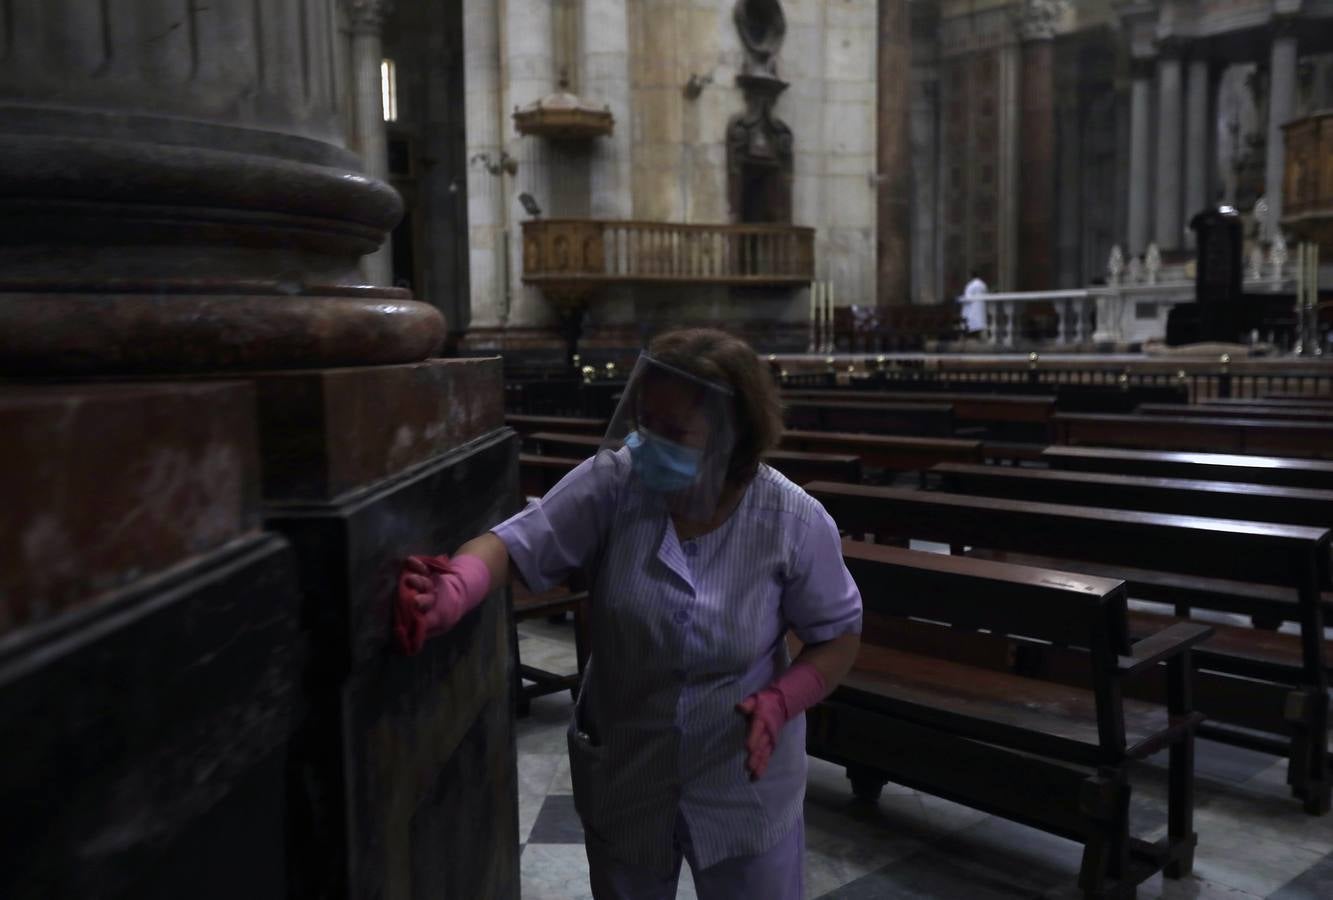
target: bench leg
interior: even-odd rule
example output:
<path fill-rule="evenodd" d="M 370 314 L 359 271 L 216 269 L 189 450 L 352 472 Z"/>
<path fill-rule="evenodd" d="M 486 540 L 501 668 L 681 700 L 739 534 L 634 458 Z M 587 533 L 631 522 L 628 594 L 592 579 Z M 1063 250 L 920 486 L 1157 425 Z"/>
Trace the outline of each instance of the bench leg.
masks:
<path fill-rule="evenodd" d="M 1168 794 L 1168 844 L 1172 857 L 1164 869 L 1163 876 L 1173 879 L 1188 877 L 1192 872 L 1195 847 L 1198 841 L 1193 829 L 1194 807 L 1195 732 L 1191 729 L 1169 747 Z M 1191 653 L 1186 651 L 1168 662 L 1168 707 L 1173 716 L 1188 715 L 1192 709 L 1193 662 Z"/>
<path fill-rule="evenodd" d="M 856 798 L 869 802 L 877 802 L 887 781 L 881 774 L 874 770 L 863 766 L 849 765 L 846 770 L 846 774 L 851 783 L 853 793 Z"/>
<path fill-rule="evenodd" d="M 513 616 L 511 611 L 508 622 L 511 663 L 514 708 L 516 717 L 522 718 L 530 714 L 530 700 L 525 694 L 524 690 L 517 636 L 517 623 Z"/>
<path fill-rule="evenodd" d="M 1084 783 L 1080 798 L 1080 809 L 1093 821 L 1094 829 L 1085 843 L 1078 883 L 1086 898 L 1101 898 L 1111 896 L 1132 898 L 1136 892 L 1135 886 L 1119 884 L 1128 869 L 1129 836 L 1128 832 L 1130 789 L 1123 772 L 1115 769 L 1103 769 Z"/>
<path fill-rule="evenodd" d="M 1166 878 L 1179 879 L 1188 877 L 1193 871 L 1194 852 L 1197 841 L 1193 828 L 1194 806 L 1194 769 L 1195 739 L 1192 731 L 1169 748 L 1168 800 L 1168 841 L 1173 857 L 1162 872 Z"/>
<path fill-rule="evenodd" d="M 1327 730 L 1328 726 L 1328 695 L 1322 688 L 1315 687 L 1293 691 L 1288 696 L 1286 718 L 1293 728 L 1287 781 L 1295 798 L 1302 800 L 1305 811 L 1312 815 L 1322 815 L 1329 812 L 1331 788 L 1328 770 Z"/>

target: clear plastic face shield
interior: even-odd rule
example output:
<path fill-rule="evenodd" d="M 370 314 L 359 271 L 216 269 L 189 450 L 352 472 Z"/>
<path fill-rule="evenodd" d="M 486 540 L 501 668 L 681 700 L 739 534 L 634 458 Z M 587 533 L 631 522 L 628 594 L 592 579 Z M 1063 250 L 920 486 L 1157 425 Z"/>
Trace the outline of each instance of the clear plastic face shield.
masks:
<path fill-rule="evenodd" d="M 602 449 L 627 449 L 632 465 L 632 476 L 650 494 L 661 497 L 672 514 L 689 521 L 704 522 L 712 519 L 723 491 L 735 441 L 734 394 L 729 387 L 697 377 L 643 354 L 636 364 L 603 440 Z"/>

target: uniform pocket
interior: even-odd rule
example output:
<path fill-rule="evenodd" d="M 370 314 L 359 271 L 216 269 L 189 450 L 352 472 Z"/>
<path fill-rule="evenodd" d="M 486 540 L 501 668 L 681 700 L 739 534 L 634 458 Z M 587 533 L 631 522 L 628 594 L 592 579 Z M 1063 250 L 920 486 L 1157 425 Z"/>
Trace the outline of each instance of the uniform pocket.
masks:
<path fill-rule="evenodd" d="M 584 824 L 585 829 L 594 830 L 607 789 L 606 785 L 609 774 L 606 764 L 606 748 L 593 742 L 579 727 L 579 718 L 576 714 L 567 731 L 567 738 L 572 784 L 576 810 Z"/>

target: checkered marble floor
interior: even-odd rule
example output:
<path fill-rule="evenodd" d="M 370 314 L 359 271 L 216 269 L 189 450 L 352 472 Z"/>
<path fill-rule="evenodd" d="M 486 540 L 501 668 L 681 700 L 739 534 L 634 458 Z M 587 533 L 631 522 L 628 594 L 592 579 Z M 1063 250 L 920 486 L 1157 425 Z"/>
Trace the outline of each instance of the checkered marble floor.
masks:
<path fill-rule="evenodd" d="M 854 801 L 842 769 L 812 758 L 806 804 L 806 896 L 812 900 L 868 900 L 882 898 L 1073 898 L 1081 851 L 1078 844 L 890 783 L 876 806 Z M 1227 900 L 1333 898 L 1333 816 L 1306 817 L 1286 792 L 1284 759 L 1200 740 L 1197 755 L 1196 829 L 1200 840 L 1193 877 L 1176 883 L 1156 877 L 1140 887 L 1140 898 L 1193 898 Z M 530 717 L 518 721 L 519 819 L 523 900 L 583 900 L 590 897 L 580 823 L 574 810 L 564 732 L 572 704 L 568 692 L 534 700 Z M 574 671 L 572 625 L 538 621 L 521 623 L 519 651 L 524 662 L 555 671 Z M 1165 758 L 1145 766 L 1148 789 L 1133 798 L 1134 831 L 1152 839 L 1165 834 Z M 687 865 L 682 872 L 678 898 L 695 898 Z"/>

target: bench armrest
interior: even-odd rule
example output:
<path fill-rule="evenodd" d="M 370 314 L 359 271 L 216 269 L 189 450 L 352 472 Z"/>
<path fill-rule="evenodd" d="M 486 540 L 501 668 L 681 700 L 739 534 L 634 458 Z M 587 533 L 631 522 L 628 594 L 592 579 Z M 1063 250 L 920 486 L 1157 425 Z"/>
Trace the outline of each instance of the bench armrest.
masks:
<path fill-rule="evenodd" d="M 1133 675 L 1183 651 L 1212 636 L 1214 629 L 1210 626 L 1198 623 L 1178 622 L 1134 644 L 1129 655 L 1119 657 L 1117 667 L 1121 674 Z"/>

